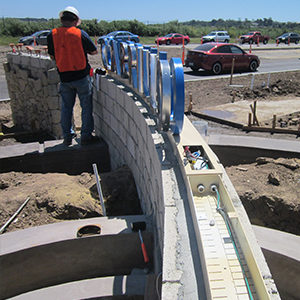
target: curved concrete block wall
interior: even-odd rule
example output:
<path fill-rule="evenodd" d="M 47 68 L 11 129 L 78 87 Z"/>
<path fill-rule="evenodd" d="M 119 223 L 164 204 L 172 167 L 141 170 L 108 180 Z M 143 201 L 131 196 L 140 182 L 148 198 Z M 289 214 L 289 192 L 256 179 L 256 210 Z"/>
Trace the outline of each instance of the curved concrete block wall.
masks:
<path fill-rule="evenodd" d="M 162 182 L 161 163 L 163 159 L 163 148 L 164 140 L 157 130 L 155 117 L 151 113 L 143 99 L 112 77 L 106 76 L 100 76 L 96 78 L 94 93 L 94 107 L 95 129 L 97 135 L 103 137 L 109 147 L 112 169 L 118 168 L 124 164 L 128 165 L 132 172 L 135 180 L 144 214 L 153 215 L 153 220 L 160 252 L 163 247 L 164 207 L 164 202 Z"/>

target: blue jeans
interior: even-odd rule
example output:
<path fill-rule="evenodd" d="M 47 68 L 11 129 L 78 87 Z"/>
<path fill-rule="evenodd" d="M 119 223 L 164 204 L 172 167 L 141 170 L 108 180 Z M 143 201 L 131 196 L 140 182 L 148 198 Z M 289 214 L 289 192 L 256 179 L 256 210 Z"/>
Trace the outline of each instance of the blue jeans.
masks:
<path fill-rule="evenodd" d="M 61 115 L 61 125 L 63 133 L 64 138 L 70 138 L 74 132 L 72 125 L 73 108 L 75 103 L 76 95 L 77 93 L 79 98 L 82 111 L 81 116 L 82 123 L 81 130 L 81 139 L 88 139 L 91 137 L 94 127 L 93 113 L 92 92 L 92 80 L 89 75 L 81 79 L 70 82 L 61 82 L 59 90 L 62 100 Z"/>

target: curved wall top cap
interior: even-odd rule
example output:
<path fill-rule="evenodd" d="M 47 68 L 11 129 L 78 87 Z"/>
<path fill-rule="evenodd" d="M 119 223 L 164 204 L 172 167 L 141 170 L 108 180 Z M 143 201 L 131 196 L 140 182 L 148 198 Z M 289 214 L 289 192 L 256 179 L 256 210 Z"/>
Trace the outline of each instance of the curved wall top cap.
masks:
<path fill-rule="evenodd" d="M 61 18 L 62 17 L 64 12 L 69 12 L 75 15 L 78 19 L 76 26 L 79 26 L 81 23 L 81 19 L 80 19 L 78 10 L 75 7 L 69 6 L 67 7 L 59 13 L 59 17 Z"/>

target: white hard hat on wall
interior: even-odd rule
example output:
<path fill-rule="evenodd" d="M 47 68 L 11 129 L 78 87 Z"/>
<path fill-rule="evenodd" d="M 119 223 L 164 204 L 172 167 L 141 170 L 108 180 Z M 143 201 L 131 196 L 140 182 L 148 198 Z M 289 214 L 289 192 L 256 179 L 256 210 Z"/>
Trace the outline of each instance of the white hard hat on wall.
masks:
<path fill-rule="evenodd" d="M 81 20 L 80 19 L 78 10 L 75 7 L 69 6 L 67 7 L 59 13 L 59 16 L 61 19 L 65 12 L 66 12 L 74 14 L 77 18 L 78 20 L 76 26 L 79 26 L 81 24 Z"/>

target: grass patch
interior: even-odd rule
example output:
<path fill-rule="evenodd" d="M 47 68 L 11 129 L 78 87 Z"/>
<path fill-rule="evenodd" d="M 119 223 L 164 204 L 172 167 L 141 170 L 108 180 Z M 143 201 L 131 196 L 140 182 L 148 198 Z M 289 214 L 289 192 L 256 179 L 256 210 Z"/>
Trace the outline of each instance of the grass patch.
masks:
<path fill-rule="evenodd" d="M 7 46 L 11 43 L 15 43 L 14 44 L 18 43 L 20 37 L 5 36 L 1 35 L 0 36 L 0 45 L 3 46 Z"/>

